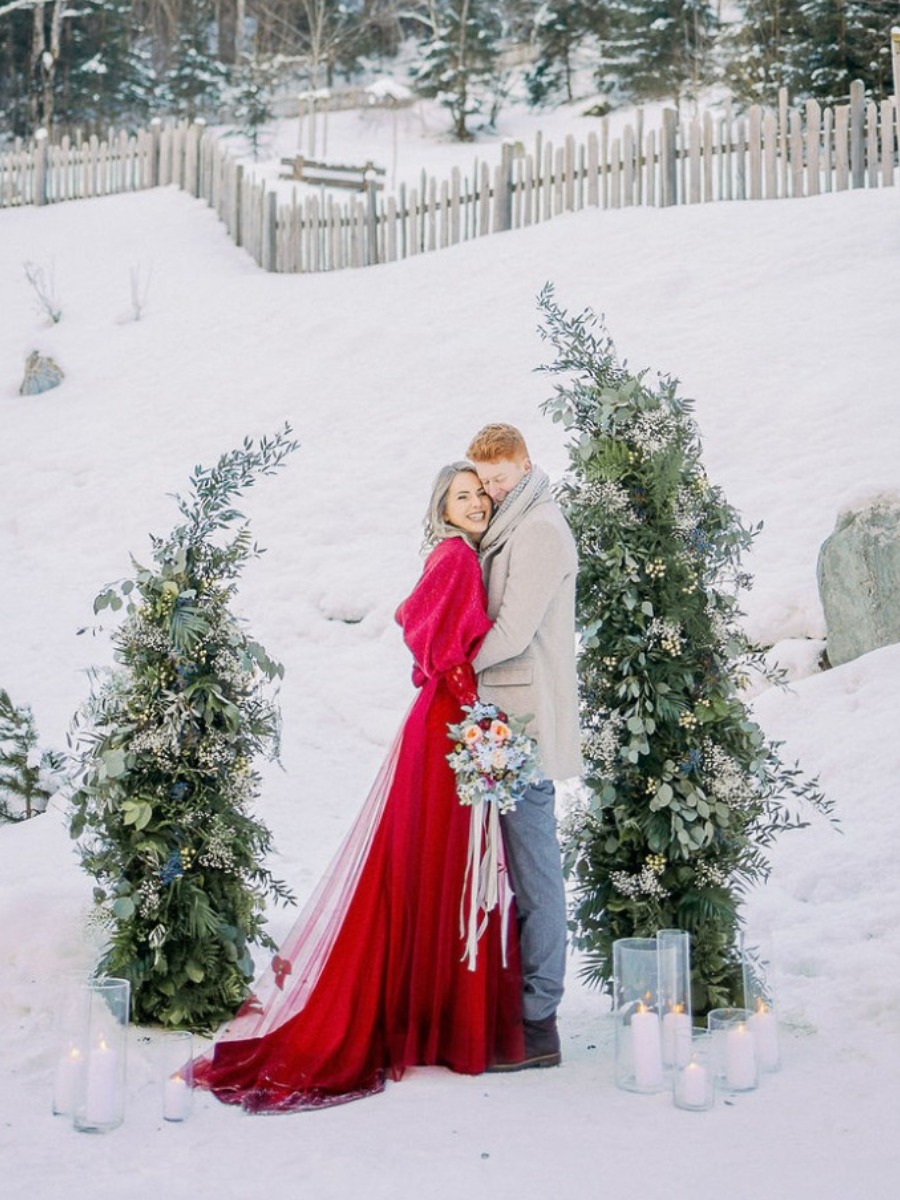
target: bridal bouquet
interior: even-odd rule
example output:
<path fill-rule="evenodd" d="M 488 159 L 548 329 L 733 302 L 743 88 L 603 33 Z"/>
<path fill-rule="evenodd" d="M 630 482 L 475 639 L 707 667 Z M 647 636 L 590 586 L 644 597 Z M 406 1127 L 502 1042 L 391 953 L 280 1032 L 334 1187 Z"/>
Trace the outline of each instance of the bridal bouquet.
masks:
<path fill-rule="evenodd" d="M 493 705 L 477 701 L 471 706 L 462 706 L 468 715 L 461 723 L 448 725 L 448 736 L 457 743 L 447 758 L 456 775 L 457 793 L 462 804 L 472 806 L 480 800 L 494 803 L 501 814 L 511 811 L 531 783 L 540 778 L 533 740 L 524 734 L 512 730 L 507 716 Z"/>
<path fill-rule="evenodd" d="M 533 740 L 522 733 L 513 731 L 505 714 L 492 705 L 477 701 L 471 706 L 462 706 L 467 715 L 463 721 L 448 726 L 448 735 L 456 744 L 447 758 L 456 775 L 456 790 L 461 803 L 471 809 L 467 862 L 460 908 L 460 934 L 465 946 L 463 957 L 471 971 L 476 969 L 478 941 L 487 928 L 489 912 L 499 908 L 502 960 L 506 966 L 509 910 L 513 897 L 509 883 L 500 824 L 500 814 L 512 811 L 530 783 L 540 778 Z"/>

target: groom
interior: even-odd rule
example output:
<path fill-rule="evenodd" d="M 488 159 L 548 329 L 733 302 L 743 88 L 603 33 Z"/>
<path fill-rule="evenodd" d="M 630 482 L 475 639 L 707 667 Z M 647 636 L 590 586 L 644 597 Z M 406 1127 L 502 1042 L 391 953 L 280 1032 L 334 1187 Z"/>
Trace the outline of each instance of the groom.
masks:
<path fill-rule="evenodd" d="M 514 717 L 529 718 L 526 730 L 536 740 L 545 779 L 531 786 L 514 811 L 504 817 L 504 840 L 518 915 L 524 986 L 523 1004 L 525 1056 L 522 1062 L 494 1064 L 493 1071 L 559 1065 L 561 1058 L 556 1012 L 563 991 L 566 945 L 566 907 L 554 808 L 554 781 L 581 774 L 574 622 L 575 586 L 578 566 L 575 542 L 562 512 L 550 493 L 548 476 L 531 462 L 522 433 L 510 424 L 485 425 L 466 451 L 495 507 L 492 519 L 479 547 L 492 625 L 473 663 L 479 678 L 479 696 Z"/>

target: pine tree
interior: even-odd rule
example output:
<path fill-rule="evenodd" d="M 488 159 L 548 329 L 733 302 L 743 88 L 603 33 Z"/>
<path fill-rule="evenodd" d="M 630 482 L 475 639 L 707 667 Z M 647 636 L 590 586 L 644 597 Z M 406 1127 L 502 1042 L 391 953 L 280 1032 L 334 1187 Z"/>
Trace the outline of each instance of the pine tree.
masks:
<path fill-rule="evenodd" d="M 98 127 L 115 120 L 143 121 L 152 110 L 158 79 L 151 62 L 148 49 L 142 45 L 140 31 L 134 28 L 130 5 L 94 0 L 93 4 L 81 11 L 78 19 L 65 26 L 65 56 L 59 71 L 59 96 L 57 107 L 60 117 L 71 123 L 84 122 Z"/>
<path fill-rule="evenodd" d="M 468 120 L 476 115 L 485 116 L 488 124 L 494 124 L 504 95 L 504 84 L 498 64 L 501 23 L 495 7 L 485 0 L 437 0 L 433 5 L 431 36 L 422 47 L 422 61 L 414 76 L 416 89 L 423 95 L 436 97 L 451 113 L 454 136 L 461 141 L 471 140 Z"/>
<path fill-rule="evenodd" d="M 273 118 L 272 96 L 278 76 L 278 66 L 270 60 L 243 59 L 232 71 L 232 90 L 230 96 L 230 103 L 236 131 L 248 140 L 255 161 L 258 157 L 265 127 Z"/>
<path fill-rule="evenodd" d="M 786 83 L 792 95 L 798 98 L 813 96 L 825 103 L 846 103 L 853 80 L 862 80 L 871 96 L 881 98 L 892 90 L 890 31 L 900 16 L 900 11 L 893 0 L 879 0 L 863 3 L 858 0 L 804 0 L 799 6 L 798 23 L 786 46 Z"/>
<path fill-rule="evenodd" d="M 76 778 L 70 832 L 81 844 L 82 864 L 95 881 L 96 914 L 110 936 L 98 972 L 131 980 L 135 1018 L 168 1026 L 208 1031 L 233 1013 L 247 995 L 253 972 L 250 945 L 276 946 L 264 931 L 264 897 L 290 901 L 290 894 L 262 863 L 272 844 L 269 830 L 249 812 L 261 782 L 252 760 L 259 755 L 277 756 L 280 718 L 266 686 L 284 673 L 229 610 L 245 562 L 259 554 L 245 521 L 228 540 L 227 531 L 242 518 L 233 501 L 260 476 L 274 473 L 295 446 L 288 425 L 276 435 L 222 456 L 214 468 L 195 468 L 189 498 L 175 497 L 184 521 L 166 538 L 152 538 L 154 567 L 135 566 L 133 577 L 106 589 L 95 600 L 94 611 L 127 609 L 124 622 L 111 634 L 118 666 L 108 674 L 95 676 L 89 701 L 73 725 Z"/>
<path fill-rule="evenodd" d="M 38 751 L 38 736 L 31 708 L 27 705 L 16 706 L 6 691 L 0 688 L 0 820 L 17 821 L 30 818 L 44 811 L 50 798 L 62 783 L 63 756 L 51 750 Z"/>
<path fill-rule="evenodd" d="M 899 18 L 894 0 L 877 0 L 873 3 L 846 0 L 742 0 L 739 19 L 727 31 L 723 43 L 727 79 L 735 94 L 744 101 L 775 104 L 780 86 L 785 86 L 793 99 L 815 98 L 826 104 L 847 103 L 851 82 L 862 79 L 869 95 L 879 99 L 890 92 L 892 85 L 890 30 Z"/>
<path fill-rule="evenodd" d="M 786 58 L 786 47 L 793 42 L 800 19 L 799 12 L 801 0 L 742 0 L 740 18 L 725 27 L 722 34 L 721 45 L 725 63 L 725 78 L 732 92 L 738 100 L 748 103 L 776 104 L 780 87 L 788 85 L 790 73 Z"/>
<path fill-rule="evenodd" d="M 605 49 L 608 60 L 605 71 L 612 65 L 619 76 L 622 87 L 638 98 L 672 98 L 677 102 L 684 96 L 695 96 L 699 88 L 710 81 L 712 74 L 711 58 L 717 21 L 715 8 L 705 0 L 611 0 L 609 7 L 610 33 Z"/>
<path fill-rule="evenodd" d="M 704 471 L 698 432 L 675 380 L 663 377 L 656 386 L 618 363 L 612 342 L 590 310 L 572 319 L 555 302 L 549 285 L 541 294 L 542 334 L 558 355 L 544 370 L 564 377 L 544 408 L 570 432 L 570 470 L 559 494 L 579 546 L 577 609 L 581 646 L 579 673 L 589 802 L 575 809 L 568 821 L 565 852 L 575 886 L 573 917 L 576 944 L 587 952 L 587 977 L 608 988 L 611 982 L 613 941 L 630 936 L 654 936 L 659 928 L 682 928 L 692 933 L 694 1012 L 739 1002 L 742 984 L 737 942 L 743 892 L 769 873 L 765 849 L 781 831 L 807 824 L 808 809 L 827 815 L 831 807 L 814 783 L 780 761 L 778 744 L 768 743 L 742 700 L 741 683 L 762 658 L 740 629 L 737 591 L 750 583 L 740 561 L 760 527 L 747 528 Z"/>
<path fill-rule="evenodd" d="M 583 0 L 551 0 L 540 7 L 534 18 L 532 41 L 538 54 L 525 79 L 531 104 L 539 104 L 550 97 L 561 93 L 565 100 L 570 102 L 574 99 L 573 86 L 574 58 L 578 49 L 592 33 L 599 32 L 601 25 L 599 18 L 605 14 L 605 10 Z"/>
<path fill-rule="evenodd" d="M 219 107 L 228 78 L 228 70 L 208 49 L 205 31 L 182 31 L 177 41 L 169 66 L 164 75 L 164 84 L 157 94 L 156 104 L 161 111 L 174 112 L 191 120 L 205 113 L 215 113 Z"/>

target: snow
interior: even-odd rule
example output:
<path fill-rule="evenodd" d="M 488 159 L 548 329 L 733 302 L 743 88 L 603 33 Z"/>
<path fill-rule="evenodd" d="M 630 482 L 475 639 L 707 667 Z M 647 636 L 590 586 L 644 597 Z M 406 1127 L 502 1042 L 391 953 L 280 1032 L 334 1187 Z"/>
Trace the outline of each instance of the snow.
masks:
<path fill-rule="evenodd" d="M 539 413 L 550 382 L 534 370 L 547 352 L 536 334 L 535 294 L 550 279 L 563 306 L 604 312 L 623 358 L 679 377 L 696 403 L 709 473 L 748 520 L 766 522 L 748 563 L 757 580 L 746 600 L 748 626 L 789 672 L 791 687 L 755 697 L 759 721 L 836 799 L 841 833 L 820 819 L 775 847 L 771 882 L 747 899 L 751 927 L 771 931 L 779 990 L 783 1067 L 756 1091 L 702 1115 L 675 1110 L 668 1095 L 633 1096 L 613 1086 L 612 1030 L 604 999 L 582 986 L 574 958 L 560 1016 L 565 1064 L 560 1070 L 466 1079 L 438 1069 L 417 1069 L 379 1097 L 320 1113 L 268 1119 L 241 1115 L 201 1093 L 186 1124 L 164 1124 L 150 1031 L 131 1031 L 127 1121 L 106 1139 L 83 1137 L 50 1112 L 54 1015 L 61 978 L 92 963 L 91 883 L 75 859 L 59 800 L 44 817 L 0 830 L 0 1137 L 6 1198 L 110 1195 L 124 1184 L 136 1198 L 285 1193 L 317 1197 L 500 1197 L 643 1195 L 741 1200 L 762 1194 L 842 1200 L 864 1187 L 870 1200 L 893 1198 L 900 1159 L 895 1132 L 900 1074 L 900 876 L 899 744 L 900 646 L 888 647 L 824 674 L 818 669 L 825 629 L 815 583 L 816 556 L 838 513 L 862 493 L 897 490 L 900 419 L 893 354 L 900 289 L 900 224 L 893 190 L 661 210 L 588 211 L 389 266 L 317 276 L 267 276 L 230 243 L 210 209 L 171 188 L 148 193 L 0 213 L 0 407 L 0 628 L 0 685 L 34 710 L 43 746 L 63 746 L 69 718 L 87 693 L 86 669 L 109 660 L 107 638 L 93 632 L 92 597 L 149 553 L 148 532 L 165 533 L 177 520 L 170 494 L 185 489 L 191 468 L 290 419 L 303 446 L 282 473 L 249 491 L 244 507 L 266 555 L 248 569 L 238 600 L 254 634 L 283 663 L 284 770 L 269 768 L 259 810 L 276 835 L 275 872 L 306 896 L 362 801 L 411 697 L 409 663 L 391 614 L 418 574 L 419 523 L 433 473 L 487 420 L 512 420 L 525 430 L 535 458 L 555 478 L 566 464 L 562 431 Z M 355 149 L 389 165 L 391 120 L 368 113 L 330 117 L 330 156 L 346 161 Z M 401 158 L 446 173 L 461 151 L 404 109 Z M 18 396 L 24 360 L 33 348 L 54 356 L 67 374 L 63 386 L 40 397 Z M 63 320 L 51 327 L 35 310 L 22 263 L 52 267 Z M 131 276 L 138 269 L 147 294 L 143 317 L 132 320 Z M 534 138 L 526 117 L 511 113 L 501 135 Z M 269 928 L 281 937 L 294 913 L 274 909 Z M 296 124 L 284 122 L 272 142 L 296 145 Z M 478 144 L 478 154 L 499 156 L 497 139 Z"/>

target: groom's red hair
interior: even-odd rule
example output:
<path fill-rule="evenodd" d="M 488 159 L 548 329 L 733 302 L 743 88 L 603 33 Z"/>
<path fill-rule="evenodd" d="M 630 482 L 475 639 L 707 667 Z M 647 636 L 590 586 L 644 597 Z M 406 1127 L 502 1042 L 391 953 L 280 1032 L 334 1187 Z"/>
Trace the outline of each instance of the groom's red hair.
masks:
<path fill-rule="evenodd" d="M 466 457 L 474 463 L 493 463 L 504 460 L 517 461 L 529 457 L 527 447 L 522 433 L 513 425 L 495 422 L 484 427 L 475 435 L 466 452 Z"/>

